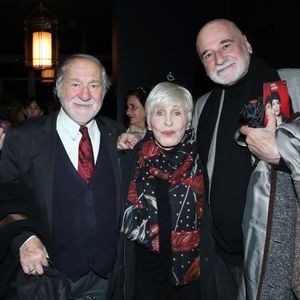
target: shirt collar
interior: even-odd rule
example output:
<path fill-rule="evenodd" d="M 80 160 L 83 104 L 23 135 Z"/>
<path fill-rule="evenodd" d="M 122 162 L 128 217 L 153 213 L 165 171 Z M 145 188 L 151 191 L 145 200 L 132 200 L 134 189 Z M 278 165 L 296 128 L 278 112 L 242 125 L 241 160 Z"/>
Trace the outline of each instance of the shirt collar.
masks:
<path fill-rule="evenodd" d="M 78 124 L 69 117 L 61 107 L 59 114 L 58 115 L 57 121 L 64 129 L 70 136 L 74 141 L 80 133 L 79 131 L 80 125 Z M 88 123 L 84 125 L 89 128 L 88 129 L 90 135 L 94 135 L 95 130 L 97 130 L 97 125 L 95 120 L 93 119 Z"/>

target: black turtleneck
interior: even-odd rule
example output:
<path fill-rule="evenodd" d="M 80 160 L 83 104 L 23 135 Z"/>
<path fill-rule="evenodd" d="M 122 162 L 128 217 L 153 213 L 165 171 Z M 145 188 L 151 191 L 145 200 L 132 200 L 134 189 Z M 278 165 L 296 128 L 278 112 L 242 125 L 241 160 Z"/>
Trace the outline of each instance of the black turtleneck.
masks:
<path fill-rule="evenodd" d="M 216 251 L 225 261 L 238 266 L 242 264 L 242 231 L 241 227 L 247 187 L 250 175 L 253 169 L 251 162 L 251 156 L 247 148 L 238 146 L 233 138 L 236 131 L 241 125 L 238 119 L 238 115 L 242 108 L 249 100 L 262 95 L 264 82 L 280 80 L 277 71 L 258 59 L 251 58 L 249 69 L 246 75 L 239 81 L 233 85 L 226 87 L 218 86 L 213 90 L 206 103 L 202 113 L 198 124 L 197 137 L 199 151 L 202 162 L 206 165 L 211 140 L 217 116 L 221 94 L 223 89 L 225 90 L 225 96 L 219 126 L 217 138 L 215 164 L 211 183 L 210 205 L 213 222 L 213 232 L 216 242 Z"/>

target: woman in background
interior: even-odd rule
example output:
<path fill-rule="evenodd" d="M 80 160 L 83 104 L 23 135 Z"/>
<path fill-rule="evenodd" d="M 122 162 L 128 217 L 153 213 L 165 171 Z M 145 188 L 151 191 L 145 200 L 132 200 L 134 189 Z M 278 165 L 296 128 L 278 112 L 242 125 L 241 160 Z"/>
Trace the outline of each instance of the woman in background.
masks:
<path fill-rule="evenodd" d="M 127 130 L 127 132 L 138 132 L 142 133 L 142 137 L 143 137 L 146 131 L 146 118 L 145 111 L 144 107 L 147 96 L 147 92 L 141 87 L 131 89 L 125 94 L 125 98 L 127 107 L 126 114 L 129 120 L 129 126 Z"/>
<path fill-rule="evenodd" d="M 30 98 L 24 103 L 23 108 L 23 112 L 25 119 L 34 118 L 32 117 L 42 116 L 44 113 L 44 111 L 41 106 L 35 98 Z"/>

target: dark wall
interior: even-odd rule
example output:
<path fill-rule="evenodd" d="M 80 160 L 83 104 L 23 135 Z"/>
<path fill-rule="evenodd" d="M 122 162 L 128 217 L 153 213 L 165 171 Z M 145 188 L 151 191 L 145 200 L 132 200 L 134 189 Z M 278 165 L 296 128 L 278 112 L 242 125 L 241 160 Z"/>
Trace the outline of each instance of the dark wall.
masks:
<path fill-rule="evenodd" d="M 269 0 L 261 1 L 256 0 L 248 1 L 218 0 L 213 1 L 187 0 L 117 0 L 115 19 L 115 31 L 113 47 L 114 51 L 113 61 L 114 85 L 117 102 L 117 119 L 123 120 L 124 103 L 123 96 L 127 89 L 138 86 L 151 87 L 159 82 L 172 79 L 188 88 L 196 98 L 210 89 L 212 85 L 205 74 L 195 49 L 195 41 L 199 28 L 207 21 L 214 18 L 223 17 L 231 19 L 238 24 L 248 37 L 254 49 L 254 54 L 261 57 L 276 67 L 300 67 L 300 48 L 297 41 L 298 31 L 297 21 L 298 17 L 294 17 L 295 3 L 290 0 L 286 0 L 282 5 L 278 5 Z"/>
<path fill-rule="evenodd" d="M 118 101 L 119 105 L 118 118 L 122 118 L 123 111 L 122 110 L 123 96 L 129 88 L 141 86 L 149 88 L 162 81 L 173 80 L 189 88 L 191 91 L 199 89 L 197 77 L 197 73 L 201 67 L 195 49 L 195 39 L 201 19 L 199 16 L 200 5 L 195 1 L 185 1 L 183 6 L 182 1 L 157 1 L 159 0 L 147 1 L 134 0 L 132 1 L 118 1 L 116 18 L 117 22 L 116 43 L 117 54 L 116 77 L 116 87 Z"/>

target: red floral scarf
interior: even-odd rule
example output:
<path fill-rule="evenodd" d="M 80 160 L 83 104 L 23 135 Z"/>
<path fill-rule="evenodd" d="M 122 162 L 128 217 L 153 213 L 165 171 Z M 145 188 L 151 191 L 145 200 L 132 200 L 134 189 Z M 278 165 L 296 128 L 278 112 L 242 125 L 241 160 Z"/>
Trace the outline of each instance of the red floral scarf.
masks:
<path fill-rule="evenodd" d="M 129 186 L 129 191 L 127 199 L 127 208 L 124 214 L 121 232 L 131 241 L 135 241 L 145 246 L 151 251 L 159 253 L 159 229 L 157 211 L 157 201 L 160 201 L 156 197 L 154 180 L 157 177 L 168 181 L 168 195 L 171 212 L 171 237 L 170 235 L 172 250 L 172 281 L 173 285 L 183 285 L 199 278 L 200 274 L 200 235 L 201 223 L 203 215 L 204 199 L 205 195 L 204 190 L 203 169 L 197 154 L 193 130 L 188 130 L 185 134 L 184 138 L 181 144 L 171 151 L 165 151 L 159 147 L 154 141 L 153 135 L 148 140 L 144 142 L 139 152 L 139 158 L 134 176 Z"/>

